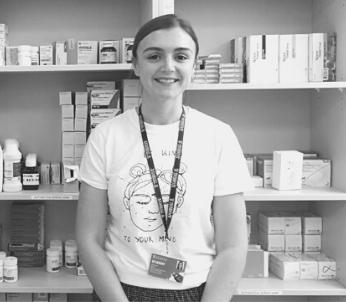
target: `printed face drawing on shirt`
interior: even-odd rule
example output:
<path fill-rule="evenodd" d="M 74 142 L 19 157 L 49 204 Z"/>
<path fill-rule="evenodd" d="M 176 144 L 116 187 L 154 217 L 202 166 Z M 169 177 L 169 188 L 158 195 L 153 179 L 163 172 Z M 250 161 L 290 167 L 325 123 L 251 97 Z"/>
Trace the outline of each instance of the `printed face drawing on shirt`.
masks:
<path fill-rule="evenodd" d="M 153 186 L 150 174 L 148 167 L 143 164 L 137 164 L 130 169 L 131 180 L 127 184 L 123 200 L 125 208 L 129 211 L 131 220 L 136 227 L 145 232 L 151 232 L 164 225 L 163 224 Z M 172 170 L 165 170 L 163 171 L 156 171 L 164 205 L 166 217 L 168 208 L 172 174 Z M 184 197 L 186 190 L 186 181 L 182 174 L 186 171 L 182 162 L 181 165 L 178 176 L 176 196 L 173 214 L 177 212 L 177 209 L 181 207 L 184 201 Z"/>

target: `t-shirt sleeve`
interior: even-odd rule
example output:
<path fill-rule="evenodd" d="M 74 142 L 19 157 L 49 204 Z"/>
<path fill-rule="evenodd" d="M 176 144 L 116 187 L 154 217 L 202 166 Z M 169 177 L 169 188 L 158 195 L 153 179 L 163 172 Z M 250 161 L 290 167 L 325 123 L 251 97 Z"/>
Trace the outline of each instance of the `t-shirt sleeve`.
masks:
<path fill-rule="evenodd" d="M 214 196 L 219 196 L 233 194 L 248 191 L 253 189 L 253 185 L 246 162 L 244 155 L 237 138 L 230 126 L 226 125 L 221 130 L 217 132 L 217 162 L 214 192 Z"/>
<path fill-rule="evenodd" d="M 89 136 L 86 146 L 84 150 L 82 159 L 80 167 L 79 178 L 80 181 L 83 181 L 92 186 L 99 189 L 107 189 L 107 184 L 105 158 L 105 140 L 99 128 L 95 128 Z"/>

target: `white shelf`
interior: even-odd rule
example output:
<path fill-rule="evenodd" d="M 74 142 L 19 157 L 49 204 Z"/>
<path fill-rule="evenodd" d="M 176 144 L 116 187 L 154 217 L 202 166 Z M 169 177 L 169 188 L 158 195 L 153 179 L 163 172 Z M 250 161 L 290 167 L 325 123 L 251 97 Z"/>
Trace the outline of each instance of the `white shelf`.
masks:
<path fill-rule="evenodd" d="M 4 282 L 0 283 L 0 292 L 13 293 L 22 293 L 26 292 L 33 293 L 93 293 L 93 288 L 87 276 L 76 276 L 76 269 L 69 269 L 63 268 L 60 272 L 54 273 L 47 273 L 45 267 L 41 268 L 19 268 L 19 277 L 17 282 L 13 283 L 8 283 Z"/>
<path fill-rule="evenodd" d="M 256 296 L 260 295 L 297 296 L 346 296 L 346 288 L 337 281 L 335 280 L 282 280 L 272 275 L 268 278 L 242 278 L 234 295 L 247 295 Z"/>
<path fill-rule="evenodd" d="M 346 201 L 346 192 L 336 190 L 332 188 L 305 188 L 301 190 L 284 191 L 280 191 L 275 189 L 267 188 L 258 188 L 244 193 L 245 200 L 250 201 L 287 201 L 291 200 L 298 201 L 331 201 L 335 200 Z"/>
<path fill-rule="evenodd" d="M 40 185 L 38 190 L 24 190 L 16 193 L 0 192 L 0 200 L 27 200 L 31 201 L 36 200 L 78 200 L 79 192 L 75 188 L 68 185 Z"/>
<path fill-rule="evenodd" d="M 238 83 L 228 84 L 222 84 L 218 83 L 212 84 L 208 84 L 192 83 L 187 89 L 193 91 L 206 90 L 267 90 L 290 89 L 318 89 L 316 90 L 323 89 L 342 89 L 346 88 L 346 82 L 308 82 L 304 83 L 286 83 L 264 84 Z"/>
<path fill-rule="evenodd" d="M 0 73 L 16 73 L 37 72 L 66 72 L 73 71 L 71 72 L 100 71 L 128 71 L 132 70 L 131 64 L 119 64 L 83 64 L 77 65 L 48 65 L 26 66 L 0 66 Z"/>

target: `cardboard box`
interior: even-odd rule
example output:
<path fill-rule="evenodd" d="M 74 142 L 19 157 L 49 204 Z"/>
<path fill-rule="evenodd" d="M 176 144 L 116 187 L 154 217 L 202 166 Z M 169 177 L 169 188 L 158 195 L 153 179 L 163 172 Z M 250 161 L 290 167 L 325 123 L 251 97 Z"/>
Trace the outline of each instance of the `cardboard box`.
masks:
<path fill-rule="evenodd" d="M 120 92 L 119 90 L 93 90 L 90 95 L 91 105 L 91 109 L 108 108 L 118 108 L 119 104 Z"/>
<path fill-rule="evenodd" d="M 260 176 L 255 175 L 251 176 L 251 177 L 253 184 L 254 187 L 257 188 L 263 187 L 263 178 Z"/>
<path fill-rule="evenodd" d="M 263 249 L 267 251 L 274 252 L 284 252 L 285 250 L 285 235 L 272 235 L 264 234 L 261 230 L 260 233 L 260 243 Z"/>
<path fill-rule="evenodd" d="M 71 105 L 73 104 L 73 100 L 72 93 L 71 91 L 60 91 L 59 94 L 59 105 Z"/>
<path fill-rule="evenodd" d="M 62 135 L 62 144 L 71 145 L 75 144 L 74 143 L 74 132 L 63 132 Z"/>
<path fill-rule="evenodd" d="M 316 158 L 317 159 L 304 159 L 303 164 L 303 176 L 302 180 L 303 186 L 318 187 L 331 187 L 331 160 L 324 159 L 320 159 Z"/>
<path fill-rule="evenodd" d="M 98 41 L 78 41 L 77 44 L 77 64 L 97 64 L 98 62 Z"/>
<path fill-rule="evenodd" d="M 284 280 L 296 280 L 300 279 L 300 265 L 298 261 L 294 258 L 287 254 L 275 253 L 271 253 L 269 257 L 269 270 L 275 274 L 275 275 Z"/>
<path fill-rule="evenodd" d="M 308 254 L 310 255 L 308 256 L 317 261 L 318 265 L 318 279 L 324 280 L 325 279 L 335 279 L 336 277 L 336 273 L 337 269 L 335 260 L 331 258 L 330 258 L 325 255 L 321 253 L 322 254 Z"/>
<path fill-rule="evenodd" d="M 301 189 L 302 185 L 303 156 L 302 152 L 294 151 L 273 151 L 273 162 L 272 183 L 272 187 L 281 190 L 296 190 Z"/>
<path fill-rule="evenodd" d="M 78 63 L 77 56 L 77 42 L 75 39 L 71 38 L 66 41 L 67 42 L 66 47 L 67 45 L 67 64 L 76 64 Z"/>
<path fill-rule="evenodd" d="M 74 118 L 74 105 L 62 105 L 60 106 L 61 108 L 61 112 L 63 120 L 65 118 Z"/>
<path fill-rule="evenodd" d="M 94 90 L 115 90 L 115 81 L 88 81 L 87 84 L 87 92 L 89 93 Z"/>
<path fill-rule="evenodd" d="M 62 130 L 63 132 L 74 131 L 74 119 L 72 118 L 62 118 Z"/>
<path fill-rule="evenodd" d="M 85 144 L 78 144 L 74 145 L 74 157 L 77 158 L 82 158 L 84 149 L 85 149 Z"/>
<path fill-rule="evenodd" d="M 53 43 L 54 64 L 57 65 L 66 65 L 67 63 L 67 43 L 64 41 L 57 41 Z"/>
<path fill-rule="evenodd" d="M 323 81 L 336 81 L 336 33 L 324 33 L 324 58 L 323 62 L 324 64 L 323 77 Z"/>
<path fill-rule="evenodd" d="M 302 280 L 314 280 L 318 279 L 318 265 L 317 261 L 310 257 L 306 255 L 299 253 L 289 253 L 290 256 L 296 259 L 297 262 L 299 262 L 300 268 L 300 277 L 298 277 Z"/>
<path fill-rule="evenodd" d="M 63 144 L 62 147 L 62 157 L 64 158 L 68 157 L 66 158 L 73 158 L 74 156 L 74 145 L 72 144 Z"/>
<path fill-rule="evenodd" d="M 321 250 L 321 235 L 319 234 L 315 234 L 317 235 L 303 235 L 303 251 L 306 252 L 320 252 Z"/>
<path fill-rule="evenodd" d="M 244 154 L 244 155 L 247 165 L 250 175 L 251 176 L 255 175 L 254 174 L 254 167 L 255 159 L 254 155 L 250 154 Z"/>
<path fill-rule="evenodd" d="M 247 83 L 264 84 L 278 83 L 279 79 L 278 66 L 279 35 L 251 35 L 247 37 L 246 44 Z"/>
<path fill-rule="evenodd" d="M 132 52 L 134 40 L 135 39 L 131 37 L 129 38 L 125 38 L 125 37 L 121 39 L 121 62 L 124 63 L 132 63 Z"/>
<path fill-rule="evenodd" d="M 69 301 L 67 299 L 67 294 L 65 293 L 50 293 L 49 302 L 65 302 Z"/>
<path fill-rule="evenodd" d="M 40 55 L 39 58 L 40 65 L 53 65 L 53 45 L 40 45 L 39 47 L 39 51 Z"/>
<path fill-rule="evenodd" d="M 14 66 L 19 65 L 19 60 L 18 56 L 19 50 L 18 46 L 6 46 L 5 49 L 5 55 L 6 65 L 9 66 Z"/>
<path fill-rule="evenodd" d="M 86 105 L 75 105 L 75 118 L 78 119 L 86 119 L 88 115 L 88 106 Z"/>
<path fill-rule="evenodd" d="M 278 234 L 301 235 L 301 217 L 297 215 L 290 212 L 280 211 L 282 212 L 263 212 L 259 213 L 259 227 L 264 233 L 269 234 Z"/>
<path fill-rule="evenodd" d="M 312 33 L 310 34 L 309 35 L 309 81 L 312 82 L 323 82 L 323 69 L 324 61 L 323 63 L 324 57 L 324 34 L 322 33 Z"/>
<path fill-rule="evenodd" d="M 266 187 L 271 187 L 272 183 L 272 182 L 273 160 L 271 159 L 259 157 L 257 157 L 256 160 L 256 167 L 257 175 L 261 176 L 263 179 L 263 186 Z"/>
<path fill-rule="evenodd" d="M 74 135 L 74 144 L 79 144 L 81 145 L 86 143 L 86 132 L 75 132 L 73 133 Z"/>
<path fill-rule="evenodd" d="M 7 293 L 6 296 L 6 301 L 9 302 L 32 302 L 32 294 L 30 293 Z"/>
<path fill-rule="evenodd" d="M 61 184 L 61 166 L 59 162 L 52 162 L 50 165 L 50 174 L 51 184 Z"/>
<path fill-rule="evenodd" d="M 286 234 L 285 237 L 285 252 L 301 252 L 303 248 L 302 243 L 302 235 L 292 235 Z"/>
<path fill-rule="evenodd" d="M 48 163 L 42 162 L 40 165 L 40 184 L 50 184 L 50 163 Z"/>
<path fill-rule="evenodd" d="M 287 35 L 279 35 L 279 83 L 303 83 L 308 81 L 308 34 L 291 34 Z"/>
<path fill-rule="evenodd" d="M 317 235 L 322 233 L 322 217 L 315 215 L 311 213 L 303 213 L 302 216 L 302 228 L 303 232 L 301 233 L 308 235 Z"/>
<path fill-rule="evenodd" d="M 246 261 L 245 269 L 244 269 L 242 277 L 245 278 L 263 278 L 268 277 L 269 263 L 269 254 L 268 252 L 261 249 L 259 245 L 249 245 Z"/>
<path fill-rule="evenodd" d="M 87 119 L 83 119 L 78 118 L 74 119 L 74 131 L 77 131 L 86 132 L 87 128 Z"/>
<path fill-rule="evenodd" d="M 119 63 L 120 61 L 120 45 L 119 41 L 115 40 L 106 40 L 104 41 L 100 41 L 99 44 L 99 63 L 102 64 L 112 64 Z"/>
<path fill-rule="evenodd" d="M 75 92 L 75 105 L 88 105 L 88 92 L 77 92 L 79 91 Z"/>

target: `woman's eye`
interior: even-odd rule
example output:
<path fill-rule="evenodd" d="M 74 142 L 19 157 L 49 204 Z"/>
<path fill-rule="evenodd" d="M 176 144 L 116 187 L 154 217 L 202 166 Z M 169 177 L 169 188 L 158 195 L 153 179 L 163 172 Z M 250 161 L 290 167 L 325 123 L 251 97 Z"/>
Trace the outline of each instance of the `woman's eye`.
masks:
<path fill-rule="evenodd" d="M 152 55 L 148 55 L 147 58 L 148 60 L 152 61 L 156 61 L 161 57 L 157 54 L 150 54 Z"/>
<path fill-rule="evenodd" d="M 187 55 L 183 54 L 178 54 L 176 57 L 177 60 L 180 61 L 184 61 L 188 60 L 189 57 Z"/>

